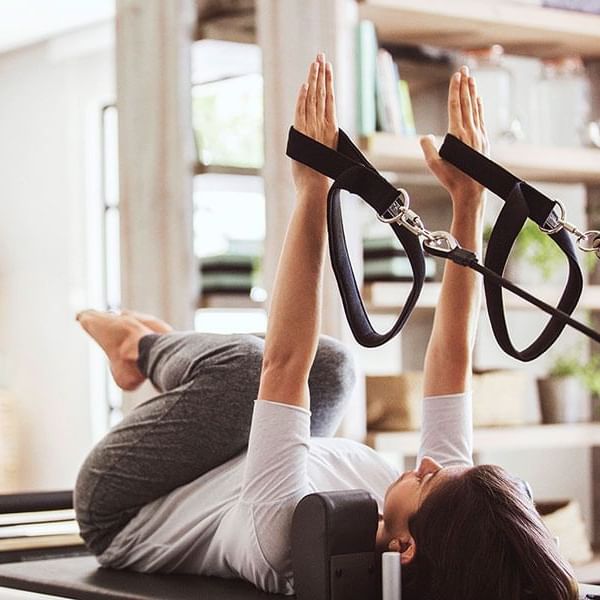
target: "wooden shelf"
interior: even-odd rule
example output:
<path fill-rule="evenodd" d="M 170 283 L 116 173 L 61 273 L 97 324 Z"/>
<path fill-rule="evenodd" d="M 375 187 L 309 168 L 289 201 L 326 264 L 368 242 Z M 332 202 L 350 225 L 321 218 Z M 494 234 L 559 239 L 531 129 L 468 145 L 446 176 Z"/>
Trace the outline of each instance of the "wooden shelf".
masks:
<path fill-rule="evenodd" d="M 474 452 L 482 452 L 496 450 L 513 450 L 517 451 L 535 449 L 580 448 L 600 446 L 600 423 L 584 423 L 580 424 L 538 425 L 515 427 L 478 428 L 474 429 Z M 406 431 L 404 432 L 369 432 L 368 437 L 368 443 L 377 451 L 386 453 L 412 456 L 418 453 L 420 438 L 420 431 Z"/>
<path fill-rule="evenodd" d="M 366 285 L 364 289 L 364 295 L 367 307 L 370 312 L 382 314 L 393 313 L 399 313 L 402 308 L 403 299 L 407 298 L 412 284 L 400 282 L 381 282 Z M 425 283 L 416 308 L 427 310 L 434 310 L 438 304 L 441 287 L 441 283 Z M 590 310 L 600 310 L 600 285 L 588 285 L 584 290 L 579 305 L 579 309 Z M 535 294 L 543 300 L 550 304 L 555 303 L 560 296 L 560 290 L 555 286 L 529 286 L 523 283 L 523 288 Z M 511 309 L 540 310 L 509 292 L 505 292 L 506 307 Z"/>
<path fill-rule="evenodd" d="M 194 40 L 210 39 L 224 41 L 253 44 L 257 42 L 255 16 L 254 11 L 249 11 L 241 14 L 226 15 L 222 17 L 214 18 L 200 22 L 193 35 Z"/>
<path fill-rule="evenodd" d="M 398 0 L 366 0 L 360 4 L 360 18 L 374 21 L 381 42 L 391 44 L 428 44 L 450 48 L 479 48 L 500 43 L 508 53 L 545 57 L 553 57 L 577 54 L 587 57 L 600 57 L 600 16 L 507 2 L 486 2 L 478 0 Z"/>
<path fill-rule="evenodd" d="M 519 143 L 510 144 L 501 143 L 493 145 L 491 158 L 522 179 L 537 181 L 600 184 L 600 149 L 577 147 L 551 147 Z M 362 140 L 361 145 L 373 165 L 381 171 L 428 173 L 419 142 L 417 137 L 406 137 L 383 133 L 378 133 Z M 436 144 L 441 145 L 441 137 Z"/>
<path fill-rule="evenodd" d="M 205 309 L 232 310 L 264 309 L 266 306 L 266 302 L 258 301 L 253 300 L 248 294 L 221 294 L 213 294 L 201 295 L 197 308 L 199 310 Z"/>
<path fill-rule="evenodd" d="M 235 175 L 254 176 L 261 176 L 262 172 L 260 168 L 231 166 L 215 165 L 206 165 L 199 162 L 194 163 L 194 175 L 213 174 Z"/>

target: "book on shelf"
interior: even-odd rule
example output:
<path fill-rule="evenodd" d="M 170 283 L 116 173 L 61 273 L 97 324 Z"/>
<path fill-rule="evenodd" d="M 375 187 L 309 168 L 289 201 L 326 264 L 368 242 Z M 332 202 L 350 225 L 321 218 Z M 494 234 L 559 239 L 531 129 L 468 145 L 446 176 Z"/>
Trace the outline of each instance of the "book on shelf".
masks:
<path fill-rule="evenodd" d="M 200 259 L 201 282 L 202 294 L 242 294 L 249 295 L 253 285 L 258 256 L 253 253 L 228 252 L 223 254 L 204 257 Z"/>
<path fill-rule="evenodd" d="M 374 23 L 367 20 L 361 20 L 357 28 L 357 63 L 358 123 L 358 133 L 362 136 L 369 136 L 376 132 L 376 105 L 375 100 L 376 90 L 376 69 L 378 45 Z"/>
<path fill-rule="evenodd" d="M 407 256 L 403 256 L 398 256 L 374 259 L 365 260 L 364 265 L 364 279 L 365 283 L 371 283 L 379 281 L 413 281 L 413 271 Z M 434 279 L 436 272 L 436 261 L 431 257 L 425 257 L 426 280 L 430 281 Z"/>
<path fill-rule="evenodd" d="M 358 133 L 362 136 L 370 136 L 378 130 L 399 135 L 414 135 L 416 130 L 410 92 L 408 83 L 400 77 L 398 65 L 389 51 L 379 47 L 375 27 L 371 21 L 363 20 L 358 24 L 357 35 L 357 63 Z"/>
<path fill-rule="evenodd" d="M 242 293 L 249 294 L 253 284 L 253 276 L 252 272 L 242 273 L 244 272 L 209 272 L 202 275 L 202 290 L 204 294 L 213 293 Z"/>
<path fill-rule="evenodd" d="M 403 80 L 399 80 L 399 91 L 401 111 L 401 116 L 404 129 L 404 134 L 412 136 L 416 135 L 416 128 L 409 87 L 407 81 Z"/>
<path fill-rule="evenodd" d="M 74 509 L 62 509 L 58 510 L 51 510 L 27 512 L 11 513 L 0 514 L 0 527 L 52 522 L 75 521 L 75 515 Z"/>
<path fill-rule="evenodd" d="M 377 120 L 381 131 L 397 134 L 403 134 L 402 115 L 400 101 L 399 74 L 397 66 L 394 62 L 391 53 L 384 49 L 379 49 L 377 54 L 376 87 L 377 111 Z"/>
<path fill-rule="evenodd" d="M 600 15 L 600 0 L 543 0 L 543 6 L 549 8 L 553 8 Z"/>
<path fill-rule="evenodd" d="M 7 558 L 6 553 L 12 554 L 23 551 L 45 550 L 83 546 L 83 541 L 79 533 L 79 527 L 72 509 L 60 510 L 37 511 L 25 513 L 6 513 L 0 515 L 0 562 L 5 562 Z"/>
<path fill-rule="evenodd" d="M 387 236 L 383 237 L 364 238 L 363 243 L 363 263 L 364 283 L 370 283 L 381 281 L 409 281 L 413 279 L 412 267 L 404 249 L 395 238 Z M 436 261 L 430 256 L 425 256 L 426 280 L 430 281 L 434 279 L 436 272 Z"/>
<path fill-rule="evenodd" d="M 263 300 L 256 300 L 252 297 L 252 293 L 230 291 L 228 292 L 219 292 L 203 293 L 200 298 L 198 307 L 202 309 L 215 309 L 224 310 L 231 309 L 235 310 L 244 309 L 261 309 L 263 306 Z"/>
<path fill-rule="evenodd" d="M 256 257 L 251 255 L 239 254 L 222 254 L 204 257 L 200 261 L 202 273 L 211 272 L 251 272 L 254 268 Z"/>

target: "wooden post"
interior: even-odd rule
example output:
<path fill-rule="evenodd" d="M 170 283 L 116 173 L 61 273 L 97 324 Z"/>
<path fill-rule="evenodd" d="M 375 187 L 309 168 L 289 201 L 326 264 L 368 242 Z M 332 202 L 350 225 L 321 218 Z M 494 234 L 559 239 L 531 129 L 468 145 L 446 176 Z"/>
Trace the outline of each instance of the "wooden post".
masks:
<path fill-rule="evenodd" d="M 193 254 L 192 201 L 193 148 L 190 87 L 191 83 L 190 53 L 191 35 L 195 22 L 194 0 L 117 0 L 117 99 L 119 119 L 119 160 L 121 235 L 122 306 L 156 314 L 179 328 L 190 328 L 193 324 L 196 282 Z"/>
<path fill-rule="evenodd" d="M 284 155 L 288 130 L 292 122 L 296 95 L 301 84 L 305 79 L 310 62 L 323 50 L 334 67 L 339 125 L 352 136 L 354 130 L 355 116 L 355 53 L 354 44 L 357 7 L 353 0 L 257 0 L 257 35 L 263 54 L 265 134 L 265 163 L 264 172 L 267 212 L 267 230 L 264 260 L 265 287 L 270 290 L 273 282 L 278 258 L 294 200 L 289 159 Z M 324 289 L 323 332 L 353 344 L 346 322 L 333 275 L 328 267 Z M 364 385 L 360 377 L 360 388 L 349 412 L 353 417 L 344 424 L 343 433 L 356 438 L 365 437 Z M 357 208 L 353 203 L 349 203 L 348 211 L 344 211 L 349 231 L 356 230 Z M 360 277 L 362 246 L 356 239 L 350 245 Z"/>

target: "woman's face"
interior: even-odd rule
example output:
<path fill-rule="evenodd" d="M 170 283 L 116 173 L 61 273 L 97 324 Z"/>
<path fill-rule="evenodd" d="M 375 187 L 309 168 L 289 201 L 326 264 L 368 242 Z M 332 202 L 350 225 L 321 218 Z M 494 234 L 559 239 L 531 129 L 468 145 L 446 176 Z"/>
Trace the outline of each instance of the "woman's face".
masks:
<path fill-rule="evenodd" d="M 387 551 L 394 551 L 403 552 L 407 545 L 414 542 L 411 537 L 408 524 L 409 520 L 417 511 L 425 499 L 432 491 L 446 480 L 464 473 L 469 467 L 443 467 L 434 460 L 428 457 L 424 457 L 417 469 L 403 473 L 400 478 L 389 487 L 385 496 L 383 514 L 380 519 L 377 535 L 377 549 L 382 552 Z"/>

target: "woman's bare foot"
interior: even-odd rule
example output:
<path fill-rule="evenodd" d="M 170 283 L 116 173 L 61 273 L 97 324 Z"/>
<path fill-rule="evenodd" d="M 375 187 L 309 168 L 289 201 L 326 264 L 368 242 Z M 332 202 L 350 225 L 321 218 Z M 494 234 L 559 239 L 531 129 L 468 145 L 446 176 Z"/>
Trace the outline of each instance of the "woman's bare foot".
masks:
<path fill-rule="evenodd" d="M 168 323 L 152 315 L 131 310 L 125 309 L 121 311 L 122 315 L 130 316 L 137 320 L 154 332 L 160 334 L 173 332 L 173 328 Z"/>
<path fill-rule="evenodd" d="M 139 340 L 146 335 L 154 333 L 154 330 L 145 325 L 130 315 L 120 315 L 92 310 L 85 310 L 77 315 L 77 319 L 85 330 L 102 348 L 108 357 L 112 374 L 118 386 L 122 389 L 128 391 L 136 390 L 146 379 L 137 366 Z"/>

